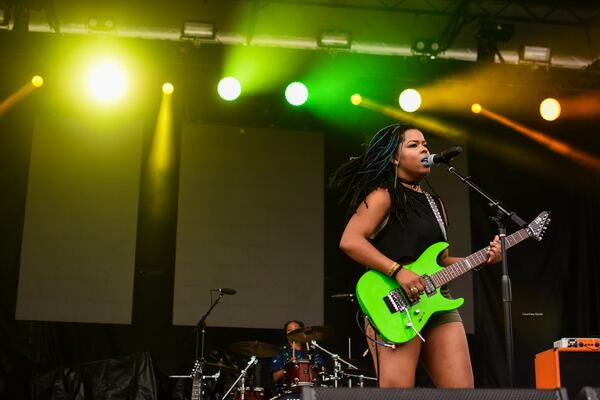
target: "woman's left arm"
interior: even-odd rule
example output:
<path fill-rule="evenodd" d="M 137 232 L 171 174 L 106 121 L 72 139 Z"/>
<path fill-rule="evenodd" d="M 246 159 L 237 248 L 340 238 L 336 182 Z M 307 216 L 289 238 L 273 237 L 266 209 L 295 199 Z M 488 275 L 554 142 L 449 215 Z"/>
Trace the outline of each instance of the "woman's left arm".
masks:
<path fill-rule="evenodd" d="M 502 258 L 501 255 L 499 237 L 496 235 L 494 239 L 490 243 L 488 247 L 487 252 L 488 257 L 486 261 L 482 266 L 495 264 L 501 261 Z M 464 258 L 458 257 L 453 257 L 448 255 L 448 249 L 445 249 L 441 257 L 441 266 L 445 267 L 454 263 L 458 262 Z"/>

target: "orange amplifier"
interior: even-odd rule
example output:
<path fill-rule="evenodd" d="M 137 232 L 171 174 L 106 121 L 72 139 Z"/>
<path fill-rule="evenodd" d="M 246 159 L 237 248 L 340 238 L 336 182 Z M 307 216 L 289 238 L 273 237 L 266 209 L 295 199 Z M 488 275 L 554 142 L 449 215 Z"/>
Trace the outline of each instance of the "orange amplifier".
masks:
<path fill-rule="evenodd" d="M 596 339 L 567 339 L 567 343 L 571 346 L 553 348 L 535 355 L 535 367 L 536 389 L 547 389 L 565 387 L 569 392 L 569 397 L 572 394 L 576 395 L 583 386 L 589 386 L 596 387 L 600 386 L 600 345 L 600 340 Z"/>

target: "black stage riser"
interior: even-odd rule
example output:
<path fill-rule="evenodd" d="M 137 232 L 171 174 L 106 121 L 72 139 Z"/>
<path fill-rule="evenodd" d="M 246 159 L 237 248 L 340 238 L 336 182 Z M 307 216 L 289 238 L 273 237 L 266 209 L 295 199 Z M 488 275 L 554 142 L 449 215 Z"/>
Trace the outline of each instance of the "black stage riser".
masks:
<path fill-rule="evenodd" d="M 532 389 L 434 389 L 426 388 L 404 389 L 385 389 L 367 388 L 361 389 L 339 388 L 304 388 L 302 394 L 302 400 L 569 400 L 565 389 L 536 390 Z"/>

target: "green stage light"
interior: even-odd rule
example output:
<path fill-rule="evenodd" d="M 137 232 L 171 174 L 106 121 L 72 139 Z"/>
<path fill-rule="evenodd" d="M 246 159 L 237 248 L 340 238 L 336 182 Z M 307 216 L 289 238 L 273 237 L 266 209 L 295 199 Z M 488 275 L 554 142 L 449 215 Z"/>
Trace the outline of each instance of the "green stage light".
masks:
<path fill-rule="evenodd" d="M 232 101 L 236 99 L 240 96 L 241 92 L 241 84 L 236 78 L 232 77 L 226 77 L 221 80 L 218 84 L 217 90 L 220 97 L 227 101 Z"/>
<path fill-rule="evenodd" d="M 286 99 L 291 105 L 295 106 L 299 106 L 303 104 L 307 101 L 309 94 L 307 87 L 303 83 L 299 82 L 293 82 L 288 85 L 285 90 L 285 95 Z"/>
<path fill-rule="evenodd" d="M 400 94 L 399 99 L 399 104 L 402 109 L 407 112 L 413 112 L 419 109 L 421 105 L 421 96 L 417 90 L 413 89 L 406 89 Z"/>

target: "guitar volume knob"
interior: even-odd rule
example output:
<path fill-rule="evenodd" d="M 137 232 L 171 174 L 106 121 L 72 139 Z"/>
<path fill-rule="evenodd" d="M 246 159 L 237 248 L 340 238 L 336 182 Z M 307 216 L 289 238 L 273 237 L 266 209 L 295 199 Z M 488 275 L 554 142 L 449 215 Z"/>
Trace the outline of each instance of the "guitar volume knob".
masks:
<path fill-rule="evenodd" d="M 419 309 L 415 309 L 414 312 L 415 315 L 419 315 L 421 312 L 421 310 Z"/>

